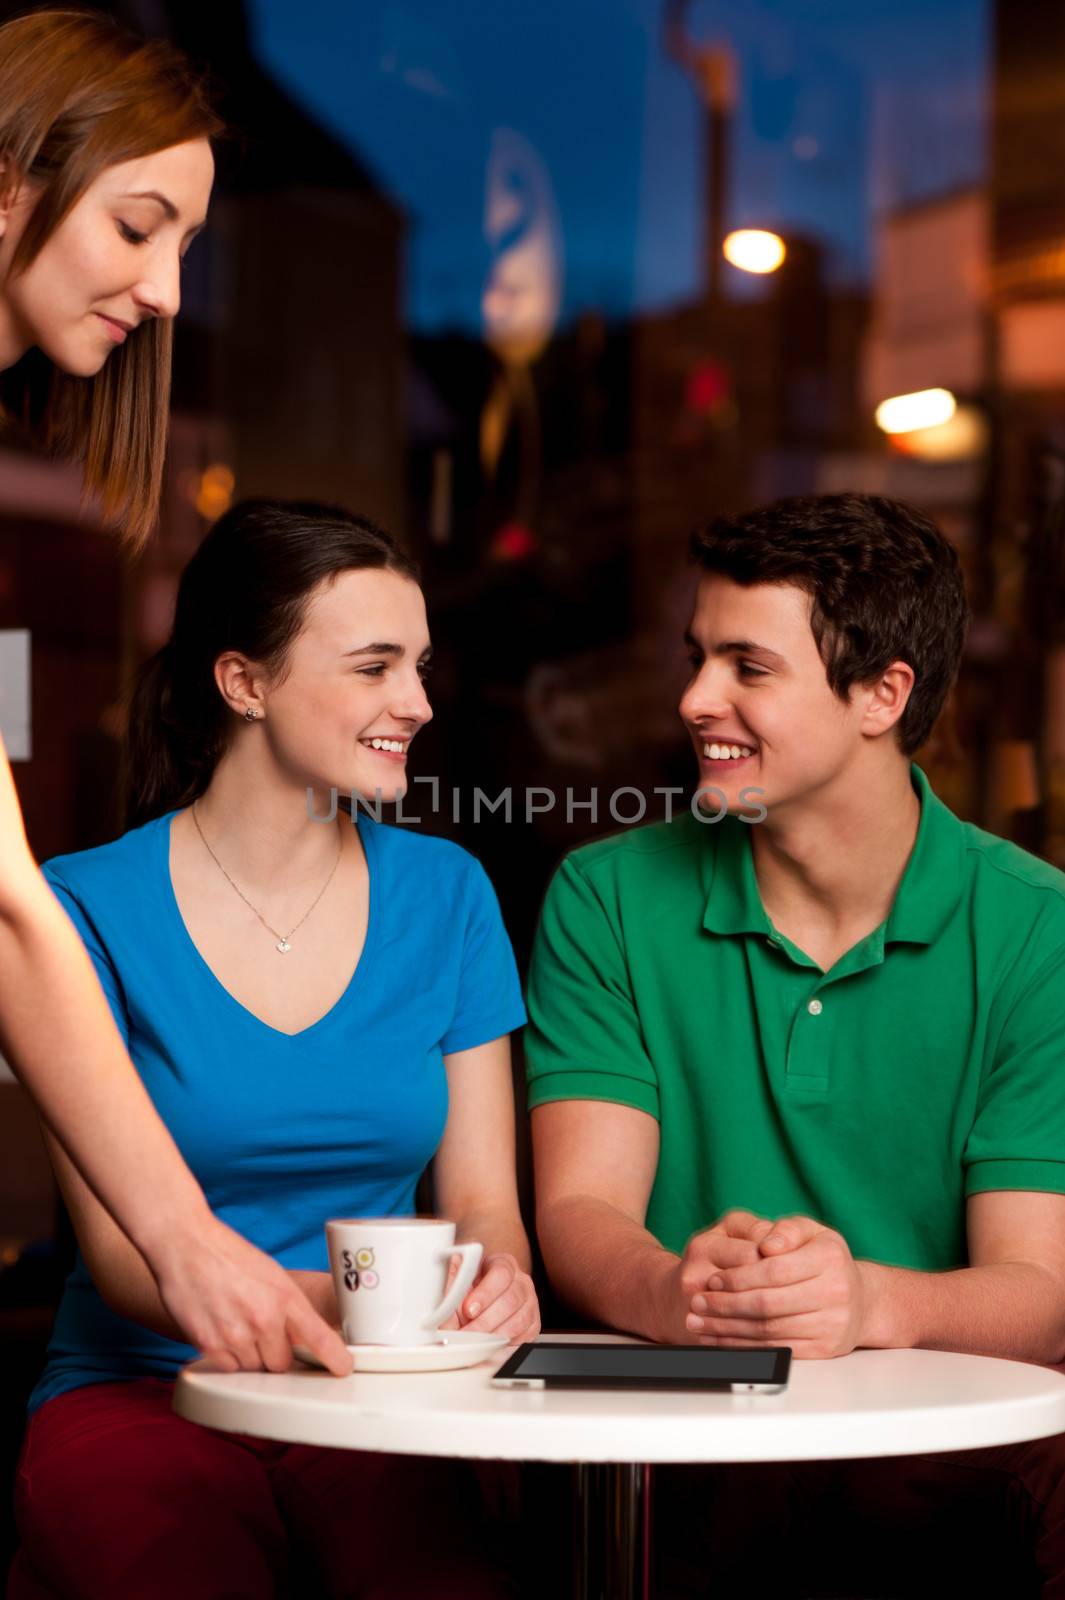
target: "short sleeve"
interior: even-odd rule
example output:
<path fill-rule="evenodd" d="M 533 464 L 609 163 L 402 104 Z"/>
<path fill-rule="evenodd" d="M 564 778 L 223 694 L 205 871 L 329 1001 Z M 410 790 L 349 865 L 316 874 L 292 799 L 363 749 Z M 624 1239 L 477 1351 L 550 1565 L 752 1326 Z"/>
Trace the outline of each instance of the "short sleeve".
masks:
<path fill-rule="evenodd" d="M 526 1019 L 515 959 L 493 887 L 480 864 L 472 860 L 466 888 L 459 983 L 455 1011 L 440 1047 L 444 1055 L 476 1047 L 521 1027 Z"/>
<path fill-rule="evenodd" d="M 659 1117 L 659 1097 L 656 1071 L 646 1052 L 618 929 L 578 863 L 572 857 L 563 862 L 548 888 L 535 941 L 528 986 L 529 1027 L 525 1039 L 529 1107 L 564 1099 L 594 1099 L 621 1103 Z"/>
<path fill-rule="evenodd" d="M 42 871 L 61 907 L 71 920 L 88 952 L 124 1043 L 129 1048 L 129 1019 L 123 987 L 113 964 L 92 922 L 77 897 L 57 870 L 46 863 Z"/>
<path fill-rule="evenodd" d="M 991 1066 L 985 1076 L 963 1159 L 966 1170 L 966 1194 L 1009 1189 L 1065 1193 L 1065 946 L 1039 967 L 1011 1008 L 996 1045 Z"/>

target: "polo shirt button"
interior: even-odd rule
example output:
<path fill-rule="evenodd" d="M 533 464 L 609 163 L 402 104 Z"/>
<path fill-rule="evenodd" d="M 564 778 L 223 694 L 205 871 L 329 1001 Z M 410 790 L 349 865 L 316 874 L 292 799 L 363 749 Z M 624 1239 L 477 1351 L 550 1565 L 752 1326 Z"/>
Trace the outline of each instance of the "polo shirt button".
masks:
<path fill-rule="evenodd" d="M 815 998 L 809 1001 L 808 1006 L 808 1012 L 813 1016 L 817 1016 L 821 1014 L 823 1007 L 821 1000 Z"/>

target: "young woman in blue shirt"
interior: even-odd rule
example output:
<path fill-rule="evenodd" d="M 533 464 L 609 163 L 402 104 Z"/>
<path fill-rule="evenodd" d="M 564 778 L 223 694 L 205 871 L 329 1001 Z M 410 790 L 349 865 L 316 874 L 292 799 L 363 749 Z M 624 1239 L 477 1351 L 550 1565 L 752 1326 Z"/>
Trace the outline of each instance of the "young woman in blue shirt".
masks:
<path fill-rule="evenodd" d="M 332 508 L 247 501 L 216 523 L 182 577 L 171 641 L 145 669 L 133 703 L 129 771 L 133 828 L 112 844 L 52 861 L 45 872 L 84 940 L 135 1065 L 216 1215 L 280 1263 L 327 1321 L 338 1320 L 322 1230 L 328 1216 L 412 1214 L 419 1175 L 430 1166 L 435 1209 L 485 1245 L 483 1266 L 460 1311 L 461 1326 L 530 1338 L 540 1324 L 516 1193 L 509 1031 L 525 1021 L 516 969 L 492 888 L 475 858 L 450 842 L 374 820 L 373 809 L 405 794 L 410 746 L 432 714 L 423 684 L 431 652 L 423 599 L 413 566 L 374 525 Z M 251 1445 L 185 1423 L 168 1412 L 173 1375 L 190 1356 L 143 1262 L 53 1140 L 53 1155 L 81 1245 L 30 1415 L 19 1493 L 23 1595 L 274 1595 L 288 1561 L 313 1567 L 317 1594 L 358 1595 L 495 1594 L 510 1590 L 455 1530 L 457 1468 L 349 1453 Z M 377 1555 L 346 1563 L 351 1519 L 363 1496 L 373 1497 Z M 332 789 L 370 802 L 328 819 Z M 401 1536 L 413 1517 L 420 1538 Z"/>

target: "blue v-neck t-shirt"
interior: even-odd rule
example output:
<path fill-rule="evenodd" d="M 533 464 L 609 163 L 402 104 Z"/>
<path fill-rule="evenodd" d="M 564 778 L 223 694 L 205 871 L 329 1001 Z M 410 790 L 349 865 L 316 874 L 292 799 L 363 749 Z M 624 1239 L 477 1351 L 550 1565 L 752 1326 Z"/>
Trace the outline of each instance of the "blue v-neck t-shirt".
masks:
<path fill-rule="evenodd" d="M 515 962 L 492 886 L 476 859 L 452 842 L 384 824 L 359 811 L 357 821 L 369 871 L 369 913 L 364 948 L 347 988 L 325 1016 L 291 1036 L 261 1021 L 226 990 L 200 954 L 183 922 L 169 873 L 170 813 L 102 847 L 53 859 L 43 871 L 85 942 L 127 1047 L 158 1111 L 218 1216 L 289 1269 L 328 1270 L 323 1223 L 332 1216 L 412 1214 L 417 1181 L 439 1146 L 449 1108 L 444 1056 L 488 1042 L 522 1025 L 525 1019 Z M 59 1307 L 45 1369 L 31 1400 L 31 1408 L 65 1391 L 96 1382 L 151 1376 L 170 1377 L 197 1352 L 108 1310 L 79 1255 Z M 264 933 L 263 963 L 283 960 Z"/>

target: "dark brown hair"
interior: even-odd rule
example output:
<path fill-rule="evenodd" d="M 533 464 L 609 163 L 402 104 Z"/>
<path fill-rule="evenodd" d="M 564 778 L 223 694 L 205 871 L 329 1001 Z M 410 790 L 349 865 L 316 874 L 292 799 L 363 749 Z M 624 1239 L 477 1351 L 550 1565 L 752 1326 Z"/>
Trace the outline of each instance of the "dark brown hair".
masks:
<path fill-rule="evenodd" d="M 213 525 L 181 576 L 171 637 L 166 645 L 143 665 L 134 688 L 129 719 L 126 803 L 126 826 L 136 826 L 173 809 L 189 805 L 206 791 L 237 721 L 217 688 L 213 666 L 224 651 L 238 651 L 276 675 L 283 673 L 286 653 L 302 628 L 309 598 L 317 586 L 351 570 L 386 569 L 417 583 L 418 568 L 387 533 L 368 520 L 337 507 L 308 502 L 249 500 L 236 504 Z"/>
<path fill-rule="evenodd" d="M 30 264 L 97 176 L 107 167 L 192 140 L 217 136 L 223 129 L 182 55 L 164 41 L 139 39 L 98 13 L 44 9 L 0 26 L 0 154 L 4 198 L 26 180 L 40 189 L 10 268 L 15 275 Z M 134 546 L 144 541 L 156 521 L 166 444 L 171 370 L 172 324 L 155 317 L 135 330 L 92 379 L 61 373 L 34 350 L 0 378 L 0 406 L 45 446 L 82 463 L 87 489 L 99 493 L 105 514 Z"/>
<path fill-rule="evenodd" d="M 895 659 L 913 667 L 916 680 L 896 730 L 901 751 L 910 756 L 927 740 L 958 670 L 970 616 L 960 564 L 954 548 L 924 515 L 902 504 L 880 496 L 840 494 L 786 498 L 737 517 L 719 517 L 690 537 L 690 558 L 704 571 L 718 573 L 745 587 L 757 584 L 791 584 L 804 590 L 811 598 L 810 622 L 831 689 L 845 701 L 854 685 L 875 682 Z"/>

